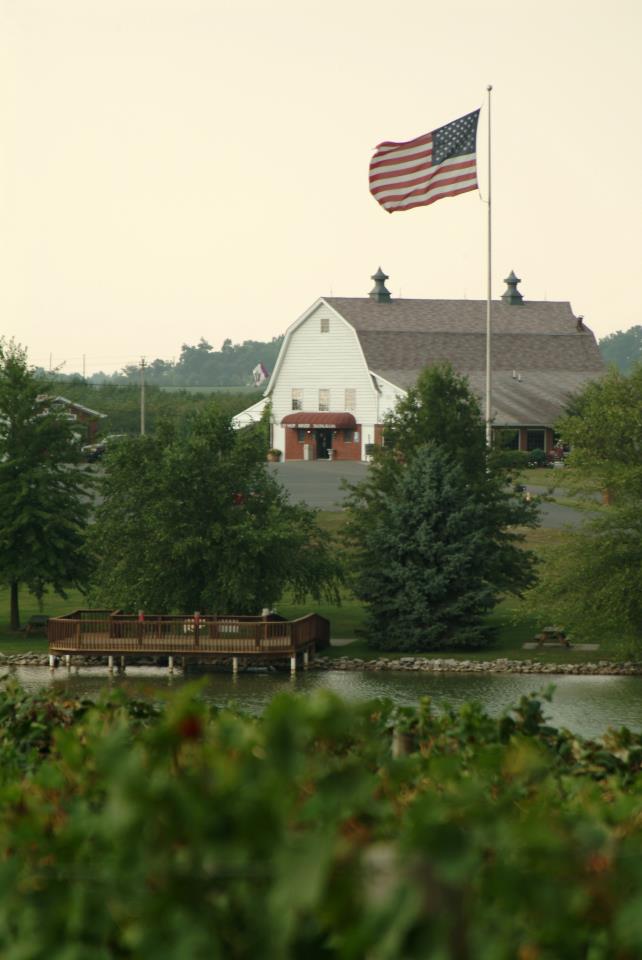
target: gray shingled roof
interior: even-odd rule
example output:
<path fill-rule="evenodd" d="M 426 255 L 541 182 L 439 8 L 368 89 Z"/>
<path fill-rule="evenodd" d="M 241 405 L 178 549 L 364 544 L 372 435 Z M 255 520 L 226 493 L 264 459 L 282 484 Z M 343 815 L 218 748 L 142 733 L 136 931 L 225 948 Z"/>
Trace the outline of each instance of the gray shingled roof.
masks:
<path fill-rule="evenodd" d="M 515 305 L 492 301 L 492 324 L 493 410 L 496 424 L 551 425 L 563 411 L 568 397 L 604 371 L 604 365 L 593 333 L 586 326 L 579 330 L 569 302 L 528 301 Z M 388 303 L 378 303 L 368 298 L 330 298 L 325 300 L 355 328 L 371 371 L 403 389 L 413 385 L 422 367 L 440 361 L 449 361 L 459 373 L 467 375 L 474 390 L 482 398 L 485 391 L 485 344 L 486 302 L 466 300 L 392 300 Z M 520 374 L 521 382 L 512 376 L 513 370 Z"/>

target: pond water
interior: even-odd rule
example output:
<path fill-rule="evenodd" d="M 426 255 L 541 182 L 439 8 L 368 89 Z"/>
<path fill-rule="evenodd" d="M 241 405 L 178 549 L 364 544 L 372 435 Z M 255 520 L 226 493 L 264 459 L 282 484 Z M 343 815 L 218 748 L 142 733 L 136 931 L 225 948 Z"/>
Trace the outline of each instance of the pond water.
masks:
<path fill-rule="evenodd" d="M 635 731 L 642 731 L 642 677 L 564 676 L 547 678 L 537 675 L 381 673 L 329 671 L 313 671 L 296 675 L 255 672 L 241 673 L 236 678 L 228 673 L 203 673 L 205 685 L 203 695 L 210 702 L 221 705 L 233 702 L 247 712 L 260 713 L 275 694 L 285 691 L 306 695 L 317 689 L 328 689 L 349 700 L 365 700 L 384 696 L 401 705 L 415 705 L 421 697 L 430 696 L 437 705 L 447 703 L 457 706 L 471 700 L 479 701 L 490 714 L 497 715 L 525 694 L 540 691 L 552 682 L 556 688 L 552 703 L 545 705 L 546 714 L 554 725 L 563 726 L 585 736 L 599 736 L 609 727 L 626 726 Z M 108 686 L 124 688 L 131 696 L 157 699 L 195 677 L 169 676 L 167 670 L 129 667 L 126 674 L 110 676 L 105 668 L 59 668 L 53 673 L 43 667 L 19 667 L 12 671 L 24 687 L 33 690 L 49 685 L 70 695 L 96 698 Z"/>

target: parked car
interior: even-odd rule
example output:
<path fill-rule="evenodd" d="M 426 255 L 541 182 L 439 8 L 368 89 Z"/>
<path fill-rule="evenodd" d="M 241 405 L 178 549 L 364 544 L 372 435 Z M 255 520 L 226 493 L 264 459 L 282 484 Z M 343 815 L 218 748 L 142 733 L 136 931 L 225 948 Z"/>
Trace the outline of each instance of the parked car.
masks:
<path fill-rule="evenodd" d="M 107 450 L 127 437 L 127 434 L 111 434 L 106 436 L 96 443 L 86 445 L 81 448 L 81 451 L 85 457 L 86 461 L 90 463 L 95 462 L 102 458 Z"/>

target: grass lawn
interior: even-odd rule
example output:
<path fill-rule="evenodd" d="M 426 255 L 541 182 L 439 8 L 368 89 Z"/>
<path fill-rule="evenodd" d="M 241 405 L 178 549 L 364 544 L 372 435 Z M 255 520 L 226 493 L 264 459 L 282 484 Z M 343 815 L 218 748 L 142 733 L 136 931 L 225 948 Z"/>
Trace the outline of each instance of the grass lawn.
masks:
<path fill-rule="evenodd" d="M 559 490 L 572 487 L 575 479 L 573 468 L 565 467 L 561 468 L 525 468 L 516 471 L 511 475 L 513 482 Z M 602 491 L 598 480 L 592 481 L 583 477 L 582 488 L 586 493 Z"/>
<path fill-rule="evenodd" d="M 544 662 L 582 662 L 596 659 L 598 653 L 560 649 L 540 651 L 522 650 L 522 644 L 532 639 L 541 626 L 519 598 L 510 597 L 501 602 L 490 616 L 490 621 L 497 631 L 492 645 L 481 651 L 453 652 L 440 651 L 429 655 L 435 657 L 451 656 L 463 659 L 487 659 L 497 657 L 507 657 L 511 659 L 540 659 Z M 341 605 L 337 606 L 310 601 L 296 605 L 286 595 L 277 606 L 279 613 L 288 618 L 295 618 L 314 611 L 330 620 L 332 637 L 336 639 L 355 639 L 352 644 L 330 649 L 330 656 L 380 656 L 369 650 L 357 634 L 364 623 L 364 607 L 348 590 L 344 590 Z M 46 651 L 47 645 L 45 636 L 39 633 L 28 636 L 10 631 L 8 626 L 9 610 L 9 595 L 6 589 L 0 591 L 0 652 Z M 41 610 L 36 599 L 24 589 L 20 597 L 22 623 L 26 623 L 31 615 L 42 612 L 50 616 L 57 616 L 85 606 L 87 602 L 79 591 L 70 591 L 66 601 L 54 595 L 46 595 Z M 563 541 L 567 534 L 562 530 L 538 528 L 524 530 L 526 546 L 533 550 L 545 560 L 547 546 Z M 326 511 L 319 514 L 319 523 L 326 532 L 338 533 L 346 522 L 346 514 L 340 511 Z M 605 643 L 599 651 L 599 658 L 608 658 L 611 652 Z M 389 653 L 382 656 L 395 657 L 399 654 Z"/>
<path fill-rule="evenodd" d="M 609 658 L 613 653 L 605 643 L 599 651 L 581 651 L 564 649 L 524 650 L 522 646 L 538 633 L 541 625 L 519 598 L 509 597 L 502 601 L 488 618 L 497 631 L 491 645 L 479 651 L 450 652 L 442 651 L 423 655 L 435 658 L 453 657 L 459 659 L 483 660 L 501 657 L 520 660 L 529 659 L 550 663 L 577 663 Z M 277 608 L 280 613 L 289 618 L 300 617 L 312 609 L 330 620 L 332 637 L 336 639 L 355 639 L 348 645 L 332 648 L 326 654 L 334 658 L 342 656 L 370 658 L 376 657 L 397 658 L 398 653 L 382 653 L 370 650 L 363 639 L 359 639 L 358 632 L 364 622 L 364 607 L 346 590 L 340 607 L 311 603 L 296 605 L 284 599 Z M 563 541 L 567 535 L 565 530 L 541 528 L 524 528 L 525 545 L 545 560 L 546 547 Z M 334 519 L 333 532 L 340 530 L 346 518 L 344 514 L 329 514 Z M 328 514 L 320 514 L 320 524 L 325 525 Z M 402 655 L 412 655 L 412 650 Z"/>
<path fill-rule="evenodd" d="M 47 651 L 47 642 L 44 632 L 35 633 L 28 636 L 21 632 L 11 631 L 9 627 L 10 602 L 8 588 L 2 588 L 0 592 L 0 651 L 4 653 L 17 653 L 29 651 L 42 652 Z M 21 623 L 25 626 L 32 615 L 43 613 L 49 616 L 60 616 L 87 605 L 80 591 L 70 590 L 67 599 L 61 598 L 54 594 L 48 594 L 44 597 L 41 609 L 36 598 L 23 588 L 20 592 L 20 611 Z"/>

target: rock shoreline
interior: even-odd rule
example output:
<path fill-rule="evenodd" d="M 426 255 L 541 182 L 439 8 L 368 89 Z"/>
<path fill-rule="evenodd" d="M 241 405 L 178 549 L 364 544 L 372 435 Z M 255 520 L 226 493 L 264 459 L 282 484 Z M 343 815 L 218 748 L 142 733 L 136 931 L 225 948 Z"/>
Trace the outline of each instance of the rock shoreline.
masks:
<path fill-rule="evenodd" d="M 4 654 L 0 651 L 0 668 L 15 666 L 42 666 L 49 667 L 49 654 L 37 653 L 28 651 L 20 654 Z M 141 657 L 127 659 L 127 666 L 155 666 L 166 665 L 168 657 Z M 82 666 L 106 666 L 106 656 L 83 657 L 77 656 L 72 656 L 71 665 L 75 667 Z M 58 668 L 62 667 L 64 662 L 62 657 L 57 656 Z M 114 660 L 116 665 L 117 659 L 115 655 Z"/>
<path fill-rule="evenodd" d="M 554 664 L 526 659 L 521 661 L 504 658 L 480 661 L 444 658 L 402 657 L 395 659 L 367 660 L 347 657 L 333 658 L 318 656 L 312 664 L 313 669 L 326 670 L 389 672 L 468 673 L 521 674 L 560 675 L 592 675 L 635 676 L 642 675 L 642 664 L 631 661 L 619 663 L 602 660 L 593 662 L 573 664 Z"/>
<path fill-rule="evenodd" d="M 333 670 L 346 671 L 395 672 L 518 674 L 642 676 L 642 663 L 631 661 L 619 663 L 604 660 L 574 664 L 565 663 L 555 664 L 526 659 L 521 661 L 502 658 L 480 661 L 445 658 L 403 657 L 392 659 L 375 659 L 371 660 L 347 657 L 331 658 L 318 655 L 310 665 L 310 669 L 321 671 Z M 49 666 L 49 655 L 29 651 L 19 654 L 0 654 L 0 668 L 16 666 Z M 106 657 L 72 657 L 72 666 L 106 666 Z M 148 658 L 127 659 L 127 666 L 159 666 L 167 664 L 166 658 Z M 268 664 L 273 669 L 277 664 Z M 204 664 L 213 665 L 210 660 Z M 59 658 L 59 668 L 63 665 Z"/>

